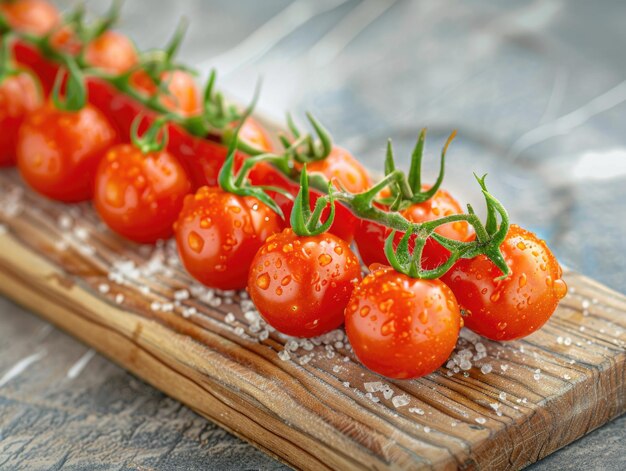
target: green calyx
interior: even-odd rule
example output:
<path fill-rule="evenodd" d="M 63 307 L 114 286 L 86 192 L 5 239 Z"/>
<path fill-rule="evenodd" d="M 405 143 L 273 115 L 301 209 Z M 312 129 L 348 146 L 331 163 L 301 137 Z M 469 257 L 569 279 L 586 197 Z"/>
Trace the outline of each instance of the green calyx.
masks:
<path fill-rule="evenodd" d="M 378 199 L 378 202 L 388 207 L 394 211 L 405 209 L 413 204 L 421 203 L 428 200 L 434 196 L 441 186 L 445 173 L 445 160 L 448 147 L 456 135 L 456 130 L 451 134 L 445 144 L 441 153 L 439 174 L 434 184 L 429 188 L 425 190 L 422 189 L 422 165 L 424 146 L 426 135 L 425 127 L 420 133 L 412 153 L 410 166 L 408 175 L 404 181 L 393 185 L 389 186 L 390 196 Z M 385 176 L 396 171 L 394 155 L 391 140 L 388 141 L 385 163 Z"/>
<path fill-rule="evenodd" d="M 67 57 L 65 63 L 65 68 L 60 69 L 55 80 L 52 92 L 52 101 L 57 109 L 70 112 L 77 112 L 84 108 L 87 102 L 87 89 L 85 85 L 84 77 L 80 69 L 76 63 L 72 58 Z M 65 90 L 64 97 L 61 97 L 61 89 L 65 80 Z"/>
<path fill-rule="evenodd" d="M 295 123 L 291 115 L 287 114 L 287 125 L 292 135 L 292 140 L 282 133 L 279 138 L 287 154 L 295 161 L 302 163 L 307 163 L 322 160 L 328 156 L 332 150 L 333 145 L 331 135 L 322 124 L 310 113 L 306 113 L 307 118 L 317 136 L 316 140 L 311 133 L 302 133 Z"/>
<path fill-rule="evenodd" d="M 266 205 L 282 218 L 284 219 L 284 215 L 281 209 L 275 201 L 268 195 L 267 191 L 272 191 L 286 194 L 285 190 L 269 186 L 257 186 L 251 185 L 247 177 L 249 172 L 254 164 L 263 161 L 271 161 L 281 157 L 270 154 L 262 154 L 246 159 L 239 172 L 235 172 L 235 161 L 238 147 L 238 136 L 241 128 L 254 109 L 258 96 L 258 92 L 255 97 L 243 115 L 230 141 L 227 157 L 222 167 L 218 176 L 218 183 L 222 190 L 244 197 L 248 196 L 253 197 Z M 254 159 L 252 166 L 248 162 Z"/>
<path fill-rule="evenodd" d="M 331 226 L 334 220 L 335 214 L 335 204 L 332 183 L 328 182 L 328 194 L 318 198 L 313 211 L 311 211 L 310 206 L 308 177 L 305 164 L 301 172 L 300 179 L 300 189 L 295 199 L 290 219 L 290 222 L 294 233 L 300 236 L 315 236 L 326 232 Z M 328 205 L 330 208 L 329 214 L 325 222 L 321 222 L 322 212 Z"/>
<path fill-rule="evenodd" d="M 13 36 L 9 34 L 4 35 L 0 36 L 0 83 L 2 83 L 5 78 L 12 76 L 18 73 L 20 71 L 15 67 L 14 63 L 11 49 Z"/>
<path fill-rule="evenodd" d="M 133 121 L 131 127 L 131 143 L 144 154 L 161 151 L 167 146 L 169 135 L 166 125 L 169 123 L 169 118 L 167 115 L 156 118 L 142 136 L 139 136 L 139 127 L 145 116 L 143 115 L 138 115 Z"/>
<path fill-rule="evenodd" d="M 397 231 L 393 230 L 385 242 L 385 253 L 391 265 L 394 269 L 411 277 L 431 279 L 438 278 L 447 272 L 459 258 L 473 258 L 484 253 L 503 273 L 500 279 L 509 276 L 510 270 L 501 252 L 500 247 L 508 233 L 509 225 L 508 214 L 500 202 L 486 190 L 485 175 L 481 178 L 476 177 L 481 187 L 486 203 L 488 216 L 484 225 L 468 205 L 468 214 L 456 214 L 423 223 L 411 223 L 407 221 L 407 229 L 398 244 L 394 249 L 394 242 Z M 426 270 L 421 267 L 422 252 L 429 236 L 434 239 L 451 253 L 445 263 L 433 269 Z M 475 240 L 470 242 L 459 241 L 447 238 L 435 232 L 436 228 L 443 225 L 461 221 L 465 221 L 473 227 L 477 235 Z M 414 248 L 410 249 L 410 241 L 413 241 Z M 500 224 L 497 223 L 497 217 L 500 217 Z"/>

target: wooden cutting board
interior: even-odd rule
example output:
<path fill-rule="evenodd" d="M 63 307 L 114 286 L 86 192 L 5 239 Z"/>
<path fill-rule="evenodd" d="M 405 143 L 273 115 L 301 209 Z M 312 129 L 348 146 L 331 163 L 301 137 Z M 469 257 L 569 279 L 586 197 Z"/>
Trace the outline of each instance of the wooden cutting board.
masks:
<path fill-rule="evenodd" d="M 156 247 L 131 245 L 107 231 L 88 204 L 70 206 L 49 202 L 24 188 L 15 170 L 1 170 L 0 175 L 0 292 L 64 329 L 146 381 L 259 448 L 299 469 L 455 469 L 517 469 L 536 461 L 626 411 L 626 298 L 579 274 L 567 271 L 565 278 L 571 289 L 546 327 L 522 341 L 500 343 L 484 340 L 464 331 L 452 361 L 433 374 L 415 381 L 388 381 L 366 370 L 357 362 L 340 330 L 312 342 L 289 339 L 267 328 L 243 293 L 215 293 L 196 285 L 182 269 L 171 243 Z"/>

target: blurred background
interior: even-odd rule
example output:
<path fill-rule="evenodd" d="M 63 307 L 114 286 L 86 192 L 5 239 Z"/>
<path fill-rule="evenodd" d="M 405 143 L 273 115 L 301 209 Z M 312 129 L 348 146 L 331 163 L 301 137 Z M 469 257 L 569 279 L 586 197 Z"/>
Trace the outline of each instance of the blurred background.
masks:
<path fill-rule="evenodd" d="M 302 121 L 304 111 L 312 111 L 331 130 L 337 143 L 349 149 L 373 169 L 381 171 L 386 138 L 393 138 L 398 160 L 406 164 L 420 127 L 428 127 L 426 170 L 434 179 L 440 147 L 453 128 L 460 132 L 450 150 L 446 186 L 459 200 L 483 207 L 472 173 L 489 173 L 489 189 L 504 202 L 514 220 L 545 238 L 563 263 L 623 292 L 625 283 L 624 256 L 615 251 L 624 240 L 626 226 L 626 63 L 624 59 L 626 3 L 617 0 L 597 2 L 551 0 L 533 1 L 434 1 L 354 0 L 293 1 L 287 0 L 200 1 L 126 0 L 119 28 L 134 38 L 141 49 L 164 45 L 181 17 L 190 19 L 190 27 L 179 57 L 206 76 L 211 68 L 218 69 L 218 85 L 237 101 L 248 103 L 259 76 L 264 79 L 259 111 L 283 123 L 287 109 Z M 89 2 L 88 7 L 95 12 L 104 12 L 109 2 Z M 71 6 L 73 1 L 61 1 L 60 6 Z"/>
<path fill-rule="evenodd" d="M 624 293 L 626 274 L 621 246 L 626 240 L 626 64 L 624 60 L 626 1 L 599 2 L 554 0 L 530 1 L 272 0 L 207 1 L 195 0 L 126 0 L 119 27 L 143 49 L 165 45 L 182 15 L 191 22 L 179 59 L 197 68 L 204 78 L 212 68 L 218 69 L 218 87 L 243 104 L 250 100 L 258 78 L 263 77 L 263 90 L 257 110 L 283 123 L 287 109 L 302 123 L 305 110 L 315 113 L 333 134 L 336 142 L 347 148 L 373 169 L 381 171 L 387 137 L 393 139 L 397 159 L 405 165 L 420 128 L 428 127 L 426 174 L 435 178 L 441 146 L 453 128 L 460 132 L 449 150 L 446 187 L 459 199 L 482 208 L 479 188 L 471 173 L 489 173 L 488 186 L 510 211 L 512 220 L 544 237 L 563 263 Z M 51 459 L 78 467 L 117 459 L 126 467 L 198 469 L 276 469 L 281 465 L 96 355 L 87 370 L 69 387 L 45 394 L 42 404 L 27 404 L 0 394 L 1 415 L 17 417 L 0 430 L 0 456 L 25 445 L 10 438 L 28 436 L 53 427 L 63 439 L 61 447 L 39 440 L 34 444 Z M 538 469 L 618 469 L 624 464 L 623 445 L 626 423 L 623 417 L 534 466 Z M 86 348 L 55 329 L 54 334 L 64 346 L 57 355 L 79 357 Z M 80 395 L 85 410 L 65 413 L 65 423 L 54 423 L 65 397 Z M 100 14 L 108 8 L 108 2 L 87 1 L 88 10 Z M 74 423 L 72 413 L 94 415 L 93 425 L 83 431 L 84 416 Z M 44 331 L 47 324 L 33 316 L 31 329 Z M 65 10 L 76 3 L 63 0 L 54 3 Z M 20 461 L 0 460 L 0 467 L 13 465 Z M 0 298 L 0 311 L 10 303 Z M 28 342 L 38 342 L 35 334 L 29 334 Z"/>

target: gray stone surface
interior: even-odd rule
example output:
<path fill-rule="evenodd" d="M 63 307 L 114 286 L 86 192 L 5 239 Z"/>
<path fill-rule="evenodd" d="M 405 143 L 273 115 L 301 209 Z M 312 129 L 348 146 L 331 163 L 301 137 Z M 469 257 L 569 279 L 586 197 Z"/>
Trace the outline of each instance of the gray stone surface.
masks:
<path fill-rule="evenodd" d="M 411 146 L 421 126 L 429 126 L 427 170 L 434 175 L 439 147 L 452 128 L 459 129 L 459 136 L 451 148 L 447 185 L 459 199 L 482 207 L 472 172 L 489 172 L 490 189 L 507 205 L 514 220 L 542 235 L 565 264 L 623 292 L 626 280 L 623 254 L 615 250 L 623 244 L 626 227 L 626 62 L 624 58 L 626 3 L 619 1 L 421 1 L 334 0 L 291 2 L 286 0 L 204 1 L 127 0 L 120 28 L 134 37 L 142 48 L 163 45 L 182 14 L 192 22 L 180 56 L 206 74 L 211 67 L 218 67 L 221 87 L 242 101 L 249 100 L 258 76 L 265 78 L 259 110 L 280 119 L 287 108 L 300 117 L 306 109 L 320 116 L 337 140 L 373 168 L 381 168 L 386 137 L 393 138 L 399 160 L 406 164 Z M 0 439 L 0 469 L 279 469 L 280 464 L 189 411 L 95 354 L 77 375 L 87 348 L 6 300 L 0 300 L 0 379 Z M 621 417 L 533 466 L 537 469 L 625 469 L 626 417 Z M 24 358 L 31 362 L 19 375 L 8 374 Z M 94 12 L 106 8 L 106 1 L 87 3 Z"/>

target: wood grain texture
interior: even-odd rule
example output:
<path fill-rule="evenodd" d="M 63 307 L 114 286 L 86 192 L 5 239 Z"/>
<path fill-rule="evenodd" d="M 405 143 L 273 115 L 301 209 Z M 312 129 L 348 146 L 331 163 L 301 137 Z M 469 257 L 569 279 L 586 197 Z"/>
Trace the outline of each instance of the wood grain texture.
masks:
<path fill-rule="evenodd" d="M 537 460 L 626 411 L 626 315 L 626 298 L 578 274 L 567 272 L 566 279 L 572 290 L 550 322 L 539 332 L 522 341 L 503 343 L 481 341 L 466 333 L 457 350 L 472 352 L 474 366 L 467 372 L 444 368 L 417 381 L 385 381 L 357 364 L 340 330 L 317 343 L 295 342 L 269 330 L 259 321 L 247 300 L 237 293 L 218 294 L 197 287 L 181 268 L 170 244 L 154 248 L 129 245 L 103 228 L 89 205 L 63 206 L 45 200 L 24 189 L 15 171 L 0 172 L 0 290 L 7 296 L 30 308 L 192 409 L 289 464 L 302 469 L 415 468 L 517 469 Z M 382 380 L 392 393 L 381 391 L 367 392 Z M 280 359 L 287 343 L 290 360 Z M 407 397 L 404 406 L 397 397 Z"/>

